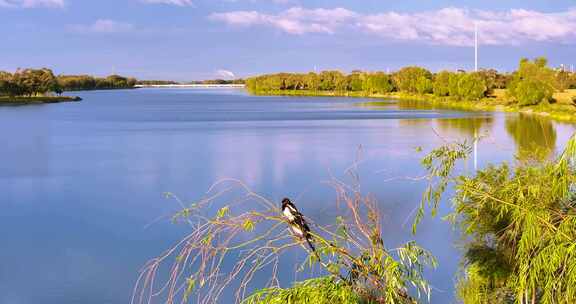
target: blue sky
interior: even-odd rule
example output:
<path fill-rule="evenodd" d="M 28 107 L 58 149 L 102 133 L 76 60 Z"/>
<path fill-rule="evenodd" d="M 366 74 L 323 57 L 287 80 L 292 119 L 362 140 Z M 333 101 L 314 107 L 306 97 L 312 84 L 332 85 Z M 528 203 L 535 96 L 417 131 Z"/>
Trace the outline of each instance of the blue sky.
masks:
<path fill-rule="evenodd" d="M 513 70 L 521 57 L 548 56 L 551 65 L 576 64 L 576 1 L 515 1 L 438 1 L 406 0 L 402 1 L 302 0 L 0 0 L 0 70 L 14 70 L 19 67 L 51 67 L 56 73 L 105 75 L 114 72 L 146 79 L 196 80 L 234 75 L 240 77 L 270 72 L 338 69 L 347 72 L 354 69 L 373 70 L 394 70 L 407 65 L 421 65 L 433 70 L 473 68 L 473 33 L 475 24 L 479 27 L 481 47 L 480 52 L 480 67 L 491 67 L 503 70 Z"/>

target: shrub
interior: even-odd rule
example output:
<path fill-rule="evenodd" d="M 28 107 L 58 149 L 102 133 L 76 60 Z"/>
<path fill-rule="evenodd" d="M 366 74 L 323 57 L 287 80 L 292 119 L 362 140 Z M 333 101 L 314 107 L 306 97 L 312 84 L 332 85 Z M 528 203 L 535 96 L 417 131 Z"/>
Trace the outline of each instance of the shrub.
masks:
<path fill-rule="evenodd" d="M 471 73 L 467 74 L 463 74 L 459 79 L 457 85 L 457 99 L 474 100 L 478 100 L 485 96 L 487 89 L 486 83 L 484 79 L 480 75 L 476 73 Z"/>
<path fill-rule="evenodd" d="M 348 83 L 347 88 L 348 91 L 352 91 L 354 92 L 361 91 L 363 90 L 364 80 L 364 75 L 361 73 L 353 73 L 345 77 Z"/>
<path fill-rule="evenodd" d="M 364 91 L 368 94 L 378 93 L 383 94 L 391 92 L 393 88 L 390 79 L 387 74 L 380 72 L 368 74 L 366 76 L 366 80 L 364 83 Z"/>
<path fill-rule="evenodd" d="M 533 105 L 538 104 L 543 101 L 547 101 L 551 100 L 554 91 L 552 87 L 548 84 L 543 81 L 539 80 L 529 79 L 520 81 L 511 88 L 509 92 L 513 96 L 520 106 Z"/>
<path fill-rule="evenodd" d="M 303 227 L 301 223 L 290 221 L 276 203 L 256 194 L 241 182 L 231 179 L 219 181 L 211 187 L 207 198 L 186 207 L 174 216 L 174 221 L 193 223 L 190 234 L 183 240 L 146 264 L 135 285 L 133 303 L 171 302 L 189 303 L 190 298 L 199 304 L 217 303 L 225 289 L 236 288 L 235 303 L 243 301 L 248 304 L 263 303 L 343 303 L 353 304 L 367 303 L 382 304 L 386 303 L 411 304 L 424 296 L 430 296 L 431 288 L 422 276 L 426 266 L 436 267 L 436 260 L 430 253 L 412 241 L 389 248 L 384 245 L 378 201 L 371 197 L 362 195 L 358 187 L 332 181 L 337 194 L 334 203 L 341 206 L 343 215 L 335 217 L 334 223 L 326 226 L 317 225 L 305 226 L 311 232 L 306 238 L 287 235 L 287 229 L 294 231 L 294 227 Z M 306 250 L 307 258 L 303 260 L 301 269 L 313 271 L 320 267 L 326 275 L 295 284 L 292 288 L 284 289 L 279 286 L 278 273 L 275 266 L 283 255 L 300 248 Z M 269 283 L 256 290 L 250 297 L 245 298 L 248 288 L 252 289 L 253 278 L 264 274 L 270 277 Z M 163 284 L 155 284 L 155 277 L 163 272 L 164 263 L 173 271 Z M 229 193 L 233 198 L 222 197 L 217 193 Z M 175 286 L 166 289 L 161 286 Z"/>
<path fill-rule="evenodd" d="M 427 70 L 420 67 L 412 66 L 403 68 L 394 74 L 393 79 L 396 86 L 398 90 L 411 93 L 418 93 L 427 92 L 431 91 L 432 83 L 428 81 L 432 79 L 432 74 Z"/>
<path fill-rule="evenodd" d="M 514 74 L 513 79 L 508 88 L 508 95 L 522 106 L 539 104 L 542 100 L 550 101 L 555 89 L 558 85 L 556 79 L 554 71 L 547 67 L 547 62 L 545 58 L 537 58 L 532 61 L 525 59 L 521 59 L 518 71 Z"/>
<path fill-rule="evenodd" d="M 442 97 L 443 96 L 449 96 L 450 94 L 450 77 L 454 74 L 452 73 L 447 71 L 443 71 L 435 75 L 435 77 L 433 87 L 433 91 L 434 95 Z"/>
<path fill-rule="evenodd" d="M 242 302 L 242 304 L 276 304 L 291 303 L 330 304 L 334 303 L 349 304 L 359 304 L 363 302 L 355 290 L 345 283 L 339 282 L 329 277 L 322 277 L 297 283 L 291 288 L 286 289 L 276 288 L 263 289 L 256 292 Z"/>
<path fill-rule="evenodd" d="M 430 205 L 435 211 L 443 193 L 449 184 L 454 186 L 455 193 L 451 200 L 454 205 L 454 212 L 446 218 L 457 226 L 463 235 L 465 273 L 458 283 L 458 293 L 465 304 L 492 303 L 496 304 L 525 303 L 561 304 L 576 303 L 574 260 L 576 259 L 576 216 L 576 172 L 573 165 L 576 160 L 576 134 L 566 144 L 565 150 L 557 160 L 532 163 L 519 163 L 515 169 L 506 163 L 498 166 L 489 166 L 473 175 L 456 176 L 451 174 L 455 161 L 463 158 L 453 156 L 460 154 L 460 149 L 448 146 L 435 150 L 424 159 L 423 163 L 430 174 L 430 186 L 422 206 Z"/>

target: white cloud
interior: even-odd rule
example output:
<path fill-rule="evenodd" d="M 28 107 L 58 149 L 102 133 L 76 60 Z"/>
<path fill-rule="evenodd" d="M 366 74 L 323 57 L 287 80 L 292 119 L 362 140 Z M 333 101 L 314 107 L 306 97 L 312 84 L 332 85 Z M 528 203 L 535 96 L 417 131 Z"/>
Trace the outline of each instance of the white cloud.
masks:
<path fill-rule="evenodd" d="M 298 0 L 260 0 L 262 1 L 254 0 L 246 0 L 249 2 L 271 2 L 279 4 L 286 4 L 298 2 Z M 240 2 L 243 0 L 225 0 L 223 1 L 232 2 Z"/>
<path fill-rule="evenodd" d="M 73 31 L 85 33 L 114 33 L 129 32 L 133 30 L 134 26 L 129 23 L 120 22 L 108 19 L 100 19 L 89 25 L 73 25 L 69 27 Z"/>
<path fill-rule="evenodd" d="M 277 14 L 267 14 L 254 11 L 240 11 L 212 14 L 209 18 L 234 26 L 244 27 L 253 26 L 268 26 L 290 34 L 323 33 L 331 34 L 339 32 L 356 31 L 392 40 L 403 41 L 414 41 L 432 44 L 467 46 L 473 44 L 474 26 L 478 25 L 481 43 L 492 45 L 507 45 L 520 44 L 529 41 L 571 43 L 576 37 L 576 9 L 555 13 L 545 13 L 531 10 L 517 9 L 505 11 L 471 10 L 451 7 L 437 10 L 411 13 L 400 13 L 392 11 L 370 14 L 362 14 L 342 8 L 326 9 L 309 9 L 294 7 Z"/>
<path fill-rule="evenodd" d="M 220 69 L 221 70 L 217 70 L 216 73 L 217 77 L 226 78 L 224 79 L 228 78 L 232 79 L 236 77 L 236 76 L 233 72 L 228 70 Z"/>
<path fill-rule="evenodd" d="M 157 4 L 164 4 L 180 6 L 191 6 L 193 5 L 193 1 L 191 0 L 141 0 L 146 3 Z"/>
<path fill-rule="evenodd" d="M 221 21 L 231 25 L 244 26 L 261 25 L 274 27 L 291 34 L 322 33 L 333 33 L 339 27 L 348 22 L 352 21 L 357 14 L 349 10 L 343 8 L 329 9 L 306 9 L 299 7 L 293 7 L 277 15 L 264 14 L 254 11 L 239 11 L 213 14 L 209 17 L 214 20 Z"/>
<path fill-rule="evenodd" d="M 196 1 L 197 0 L 139 0 L 142 2 L 152 4 L 163 4 L 179 6 L 193 6 Z M 268 0 L 260 2 L 271 2 L 279 4 L 286 4 L 293 3 L 297 0 Z M 221 1 L 228 2 L 240 2 L 243 0 L 223 0 Z M 258 2 L 258 0 L 246 0 L 249 2 Z"/>
<path fill-rule="evenodd" d="M 529 41 L 543 41 L 568 42 L 576 36 L 576 11 L 570 11 L 559 13 L 546 13 L 524 10 L 511 10 L 507 12 L 470 10 L 455 8 L 446 8 L 441 10 L 410 14 L 398 14 L 393 12 L 364 16 L 358 20 L 356 26 L 366 31 L 386 38 L 402 40 L 419 40 L 437 44 L 465 46 L 473 44 L 474 25 L 477 24 L 480 32 L 480 41 L 485 44 L 498 45 L 520 44 Z"/>
<path fill-rule="evenodd" d="M 64 0 L 0 0 L 0 7 L 17 8 L 37 8 L 41 7 L 52 8 L 62 8 L 66 5 Z"/>

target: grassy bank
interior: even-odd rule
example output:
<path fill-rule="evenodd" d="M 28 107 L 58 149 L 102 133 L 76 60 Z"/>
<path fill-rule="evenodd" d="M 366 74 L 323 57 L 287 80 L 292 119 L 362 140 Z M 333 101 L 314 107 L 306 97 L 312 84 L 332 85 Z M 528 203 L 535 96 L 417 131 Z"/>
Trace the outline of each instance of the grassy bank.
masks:
<path fill-rule="evenodd" d="M 22 104 L 45 104 L 49 103 L 70 102 L 75 102 L 83 100 L 79 97 L 69 96 L 44 96 L 22 97 L 16 97 L 0 96 L 0 105 L 13 105 L 13 104 L 17 105 Z"/>
<path fill-rule="evenodd" d="M 362 92 L 313 91 L 309 90 L 280 90 L 268 91 L 264 93 L 257 93 L 257 95 L 300 96 L 339 97 L 349 97 L 380 98 L 402 100 L 418 101 L 428 105 L 440 108 L 476 111 L 487 111 L 518 112 L 537 115 L 546 116 L 556 120 L 570 122 L 576 122 L 576 106 L 571 100 L 576 97 L 576 90 L 574 89 L 555 93 L 553 97 L 555 101 L 554 103 L 542 103 L 538 105 L 526 106 L 519 106 L 506 97 L 506 90 L 501 89 L 495 91 L 492 95 L 477 101 L 461 100 L 457 100 L 447 97 L 439 97 L 431 94 L 421 95 L 402 93 L 398 92 L 387 94 L 377 94 L 367 95 Z M 377 102 L 364 103 L 368 106 L 375 106 L 382 105 Z"/>

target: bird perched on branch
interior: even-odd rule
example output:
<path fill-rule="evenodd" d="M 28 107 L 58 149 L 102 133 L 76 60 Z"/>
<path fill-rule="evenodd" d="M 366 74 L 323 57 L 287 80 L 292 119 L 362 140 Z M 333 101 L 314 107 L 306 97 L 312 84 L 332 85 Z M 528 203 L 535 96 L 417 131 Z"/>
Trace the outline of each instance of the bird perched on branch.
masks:
<path fill-rule="evenodd" d="M 308 244 L 311 250 L 315 253 L 315 248 L 312 243 L 312 236 L 310 233 L 310 229 L 304 217 L 298 210 L 294 204 L 288 198 L 282 199 L 282 213 L 284 217 L 288 220 L 290 227 L 293 233 L 298 237 L 305 240 Z"/>

